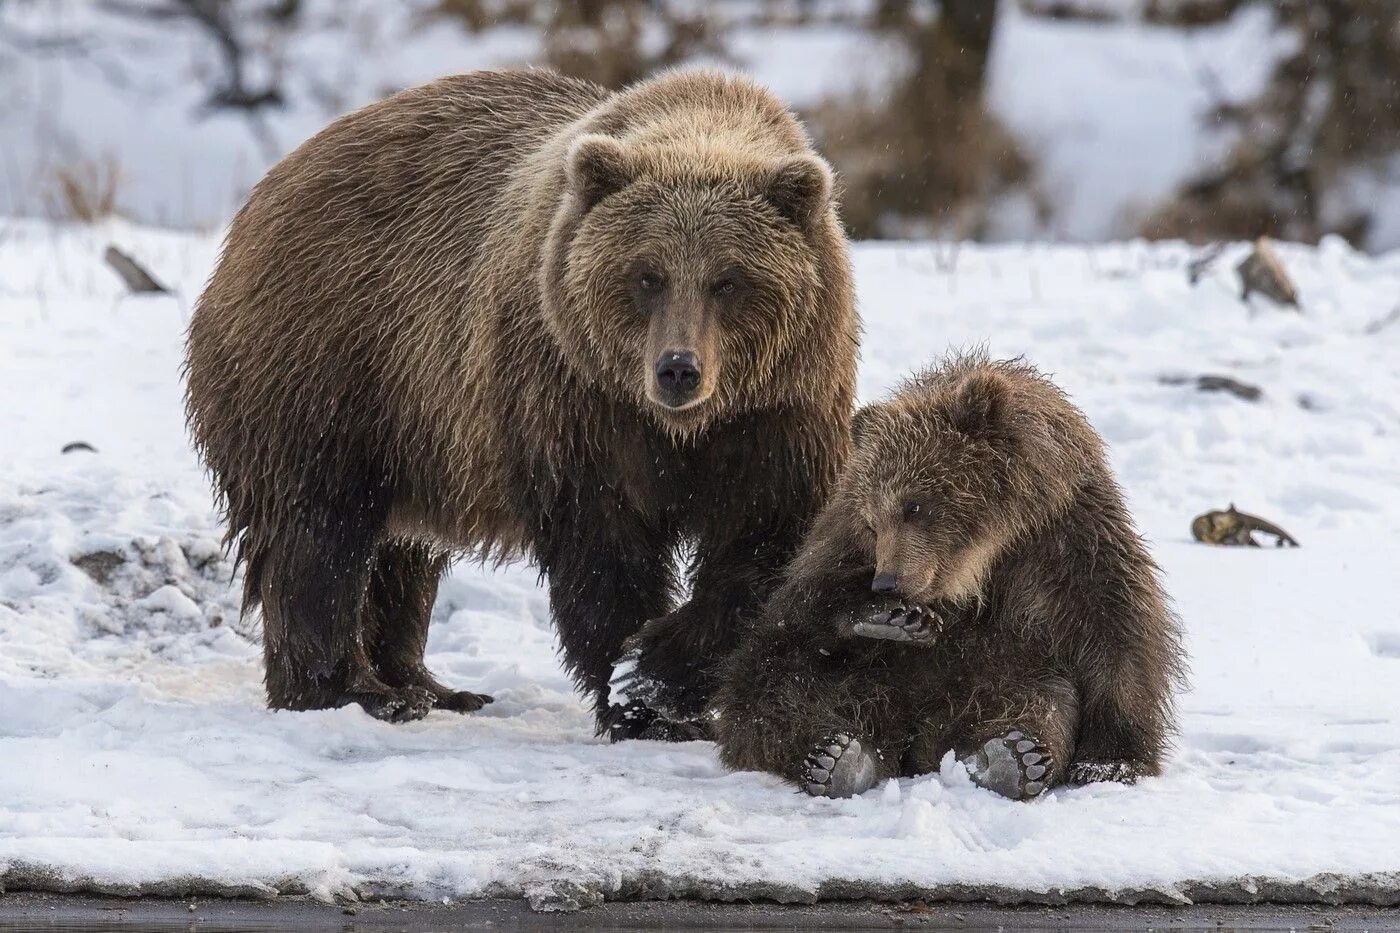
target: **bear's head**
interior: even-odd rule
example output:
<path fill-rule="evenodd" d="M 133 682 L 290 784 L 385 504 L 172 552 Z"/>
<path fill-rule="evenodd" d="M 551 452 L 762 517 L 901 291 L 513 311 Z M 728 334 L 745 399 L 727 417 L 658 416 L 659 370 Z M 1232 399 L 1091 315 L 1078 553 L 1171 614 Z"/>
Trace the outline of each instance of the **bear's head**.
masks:
<path fill-rule="evenodd" d="M 587 133 L 572 142 L 565 157 L 564 190 L 546 246 L 542 275 L 545 321 L 575 372 L 624 394 L 676 434 L 690 433 L 728 412 L 774 402 L 794 386 L 820 378 L 797 363 L 803 342 L 818 339 L 814 315 L 827 303 L 822 293 L 836 273 L 823 267 L 841 234 L 832 208 L 832 172 L 821 159 L 805 151 L 777 157 L 738 147 L 649 143 Z"/>
<path fill-rule="evenodd" d="M 1041 521 L 1067 508 L 1091 459 L 1070 449 L 1084 440 L 1077 414 L 1052 384 L 1021 363 L 992 363 L 977 355 L 955 359 L 945 367 L 911 378 L 890 400 L 860 409 L 852 423 L 854 449 L 835 496 L 846 504 L 847 515 L 871 572 L 870 587 L 876 593 L 926 605 L 939 601 L 967 602 L 981 597 L 988 572 L 1008 546 Z"/>

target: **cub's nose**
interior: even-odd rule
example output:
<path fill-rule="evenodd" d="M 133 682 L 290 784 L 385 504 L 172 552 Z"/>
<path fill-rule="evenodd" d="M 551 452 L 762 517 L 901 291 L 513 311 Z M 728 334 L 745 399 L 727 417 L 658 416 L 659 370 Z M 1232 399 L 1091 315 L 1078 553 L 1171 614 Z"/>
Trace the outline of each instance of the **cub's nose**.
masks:
<path fill-rule="evenodd" d="M 690 351 L 665 351 L 656 365 L 655 374 L 658 386 L 668 397 L 679 397 L 691 394 L 699 387 L 701 379 L 701 370 L 695 354 Z"/>
<path fill-rule="evenodd" d="M 898 588 L 898 579 L 896 575 L 892 573 L 877 573 L 873 578 L 871 584 L 871 590 L 876 593 L 887 594 L 895 592 Z"/>

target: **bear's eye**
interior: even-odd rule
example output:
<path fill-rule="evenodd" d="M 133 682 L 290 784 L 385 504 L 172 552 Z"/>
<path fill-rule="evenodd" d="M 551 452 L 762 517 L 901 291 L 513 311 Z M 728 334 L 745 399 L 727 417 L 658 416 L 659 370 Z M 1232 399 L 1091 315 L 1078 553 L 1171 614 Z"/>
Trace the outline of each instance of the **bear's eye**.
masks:
<path fill-rule="evenodd" d="M 658 291 L 664 286 L 664 279 L 658 273 L 650 271 L 643 271 L 637 275 L 637 285 L 639 289 L 645 292 L 653 292 Z"/>
<path fill-rule="evenodd" d="M 903 514 L 906 520 L 912 520 L 920 515 L 923 511 L 920 503 L 912 502 L 905 505 Z"/>
<path fill-rule="evenodd" d="M 726 278 L 715 283 L 712 287 L 712 293 L 719 297 L 725 297 L 733 294 L 738 288 L 736 281 L 730 278 Z"/>

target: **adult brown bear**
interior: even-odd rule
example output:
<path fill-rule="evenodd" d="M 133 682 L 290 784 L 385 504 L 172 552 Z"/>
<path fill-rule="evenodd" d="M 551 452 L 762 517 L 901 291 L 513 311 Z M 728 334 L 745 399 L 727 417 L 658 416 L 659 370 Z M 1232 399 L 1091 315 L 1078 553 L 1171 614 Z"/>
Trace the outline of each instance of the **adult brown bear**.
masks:
<path fill-rule="evenodd" d="M 222 258 L 197 308 L 188 337 L 188 411 L 195 440 L 216 481 L 246 573 L 245 608 L 262 604 L 269 705 L 302 710 L 356 702 L 381 719 L 412 720 L 435 708 L 472 711 L 491 698 L 442 686 L 422 665 L 427 627 L 438 581 L 453 554 L 532 557 L 546 576 L 566 664 L 614 737 L 659 733 L 651 713 L 608 706 L 608 676 L 625 640 L 640 629 L 638 675 L 658 685 L 652 703 L 678 718 L 698 713 L 711 690 L 711 665 L 734 644 L 738 620 L 756 610 L 846 457 L 858 330 L 847 251 L 833 201 L 831 174 L 790 112 L 767 91 L 744 79 L 706 71 L 669 73 L 617 93 L 545 71 L 501 71 L 452 76 L 397 95 L 338 120 L 271 169 L 233 221 Z M 673 610 L 679 549 L 691 552 L 689 602 Z"/>

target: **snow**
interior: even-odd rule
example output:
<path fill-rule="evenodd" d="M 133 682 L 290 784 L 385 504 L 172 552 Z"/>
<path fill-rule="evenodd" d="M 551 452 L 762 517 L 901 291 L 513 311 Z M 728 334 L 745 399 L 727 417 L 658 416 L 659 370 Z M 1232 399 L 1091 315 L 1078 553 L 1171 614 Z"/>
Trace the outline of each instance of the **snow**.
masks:
<path fill-rule="evenodd" d="M 1338 242 L 1280 249 L 1302 292 L 1303 314 L 1239 302 L 1231 270 L 1245 247 L 1232 247 L 1195 289 L 1185 282 L 1186 247 L 1130 243 L 1092 247 L 980 247 L 922 243 L 859 245 L 855 258 L 866 330 L 860 388 L 867 399 L 948 347 L 985 343 L 996 356 L 1023 353 L 1058 377 L 1100 429 L 1185 623 L 1192 685 L 1181 698 L 1181 737 L 1162 778 L 1054 792 L 1035 804 L 1010 803 L 972 785 L 959 764 L 846 801 L 806 798 L 764 775 L 723 771 L 710 744 L 601 743 L 557 663 L 545 596 L 531 568 L 460 566 L 442 589 L 428 662 L 448 683 L 493 694 L 497 703 L 470 717 L 438 712 L 412 725 L 384 725 L 355 708 L 296 714 L 263 709 L 255 619 L 241 620 L 206 481 L 184 437 L 178 376 L 183 326 L 217 253 L 217 239 L 114 224 L 85 229 L 0 221 L 0 884 L 120 892 L 312 893 L 318 897 L 524 895 L 539 903 L 678 894 L 795 900 L 854 894 L 1055 898 L 1400 897 L 1400 578 L 1394 573 L 1400 512 L 1400 253 L 1368 259 Z M 1303 542 L 1299 550 L 1213 550 L 1189 540 L 1191 516 L 1232 502 L 1281 524 Z M 99 257 L 115 241 L 177 287 L 176 297 L 127 298 Z M 1264 389 L 1258 404 L 1160 382 L 1161 377 L 1225 372 Z M 59 453 L 79 439 L 98 452 Z"/>
<path fill-rule="evenodd" d="M 1207 28 L 1184 29 L 1144 24 L 1131 19 L 1115 24 L 1029 17 L 1016 3 L 1004 3 L 989 69 L 989 103 L 1038 161 L 1038 183 L 1055 209 L 1050 233 L 1069 241 L 1096 240 L 1133 230 L 1183 182 L 1226 156 L 1233 138 L 1213 125 L 1212 111 L 1221 104 L 1249 101 L 1262 92 L 1278 58 L 1297 43 L 1291 33 L 1274 29 L 1274 15 L 1266 6 L 1246 7 L 1223 24 Z M 1013 226 L 1004 235 L 1025 237 L 1024 230 Z M 1399 240 L 1377 238 L 1376 243 L 1395 245 Z"/>

